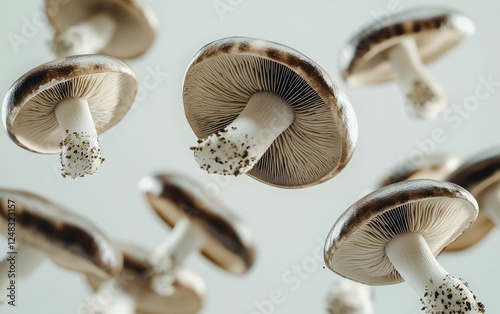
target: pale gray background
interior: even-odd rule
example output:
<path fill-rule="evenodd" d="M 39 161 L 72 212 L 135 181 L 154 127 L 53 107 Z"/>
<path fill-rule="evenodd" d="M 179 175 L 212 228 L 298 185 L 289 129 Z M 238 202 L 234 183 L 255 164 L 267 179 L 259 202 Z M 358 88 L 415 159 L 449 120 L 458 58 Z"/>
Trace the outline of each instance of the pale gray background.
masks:
<path fill-rule="evenodd" d="M 196 253 L 186 263 L 205 278 L 209 289 L 203 313 L 260 313 L 254 303 L 269 299 L 273 289 L 282 291 L 285 301 L 266 313 L 324 313 L 325 291 L 338 277 L 314 260 L 314 251 L 322 247 L 323 240 L 340 213 L 361 196 L 372 189 L 384 174 L 411 153 L 419 154 L 420 150 L 416 142 L 431 138 L 432 130 L 443 129 L 447 138 L 432 151 L 452 153 L 465 158 L 497 143 L 500 90 L 497 85 L 489 97 L 460 121 L 439 117 L 434 121 L 417 121 L 406 116 L 400 91 L 394 83 L 359 89 L 349 88 L 341 81 L 337 63 L 340 48 L 355 30 L 384 13 L 434 3 L 430 1 L 407 0 L 337 1 L 315 0 L 308 1 L 290 0 L 219 0 L 233 7 L 220 18 L 211 0 L 181 1 L 149 0 L 161 23 L 157 40 L 148 54 L 130 62 L 143 88 L 136 106 L 116 128 L 102 136 L 102 152 L 107 161 L 95 176 L 77 180 L 62 180 L 58 174 L 58 155 L 47 156 L 31 153 L 13 144 L 2 130 L 0 134 L 0 186 L 26 189 L 54 200 L 93 220 L 111 236 L 153 248 L 168 235 L 169 231 L 149 209 L 137 188 L 140 177 L 158 171 L 173 171 L 188 175 L 204 183 L 221 186 L 218 197 L 247 222 L 253 231 L 258 248 L 257 263 L 247 276 L 235 277 L 222 272 Z M 192 56 L 204 45 L 213 40 L 232 35 L 252 36 L 276 41 L 293 47 L 316 61 L 344 88 L 355 109 L 359 124 L 358 147 L 351 162 L 341 174 L 322 185 L 300 190 L 284 190 L 265 185 L 245 176 L 228 180 L 204 174 L 197 166 L 189 149 L 196 139 L 185 120 L 181 96 L 183 74 Z M 497 61 L 500 54 L 498 14 L 500 3 L 496 1 L 450 1 L 439 2 L 465 12 L 476 23 L 477 33 L 429 67 L 450 94 L 450 108 L 457 108 L 473 96 L 483 77 L 500 81 L 500 66 Z M 25 0 L 4 2 L 1 13 L 0 94 L 4 95 L 13 81 L 30 69 L 54 58 L 47 45 L 53 31 L 43 18 L 42 1 Z M 90 292 L 82 275 L 68 272 L 47 262 L 27 281 L 18 284 L 18 308 L 0 307 L 1 313 L 76 313 L 77 306 Z M 467 279 L 480 300 L 484 302 L 489 313 L 499 313 L 498 294 L 499 233 L 495 230 L 482 243 L 464 253 L 442 256 L 441 264 L 452 273 Z M 377 313 L 394 314 L 419 313 L 420 306 L 417 295 L 405 284 L 375 288 Z M 308 267 L 307 277 L 297 281 L 301 286 L 282 280 L 292 266 L 304 264 Z M 156 88 L 147 91 L 144 86 L 145 76 L 156 69 L 170 74 L 158 80 Z M 25 37 L 27 42 L 15 48 L 9 41 L 9 32 Z M 23 26 L 34 22 L 35 28 L 23 35 Z M 2 241 L 0 251 L 7 248 Z"/>

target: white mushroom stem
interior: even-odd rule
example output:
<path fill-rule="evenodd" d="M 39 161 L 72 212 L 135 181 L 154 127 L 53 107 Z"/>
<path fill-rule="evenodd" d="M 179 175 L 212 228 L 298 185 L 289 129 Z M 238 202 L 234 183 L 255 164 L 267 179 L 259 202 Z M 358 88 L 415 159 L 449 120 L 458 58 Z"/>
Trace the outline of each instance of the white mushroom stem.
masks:
<path fill-rule="evenodd" d="M 465 282 L 458 278 L 452 276 L 439 264 L 430 250 L 426 241 L 422 235 L 418 233 L 408 233 L 406 234 L 398 235 L 387 244 L 385 250 L 386 254 L 398 272 L 405 280 L 421 297 L 421 301 L 424 306 L 425 313 L 484 313 L 483 305 L 475 300 L 475 297 Z"/>
<path fill-rule="evenodd" d="M 83 99 L 70 98 L 59 103 L 55 109 L 55 114 L 61 130 L 62 131 L 61 152 L 60 156 L 62 168 L 61 173 L 63 177 L 69 176 L 74 178 L 95 173 L 104 160 L 101 156 L 97 133 L 87 101 Z"/>
<path fill-rule="evenodd" d="M 500 182 L 489 187 L 481 193 L 480 197 L 477 198 L 479 203 L 479 210 L 487 212 L 489 218 L 493 221 L 495 225 L 500 227 Z"/>
<path fill-rule="evenodd" d="M 290 105 L 278 95 L 270 92 L 258 92 L 252 96 L 244 109 L 233 122 L 221 131 L 216 132 L 200 142 L 198 146 L 190 148 L 194 151 L 194 156 L 200 167 L 210 173 L 225 175 L 239 175 L 247 172 L 256 164 L 277 137 L 293 123 L 295 116 L 294 112 Z"/>
<path fill-rule="evenodd" d="M 86 299 L 81 309 L 80 313 L 85 314 L 135 314 L 135 310 L 136 304 L 134 298 L 127 293 L 125 291 L 122 285 L 115 279 L 109 279 L 101 284 L 98 291 Z"/>
<path fill-rule="evenodd" d="M 4 260 L 0 261 L 0 304 L 11 300 L 6 296 L 11 294 L 13 290 L 17 296 L 17 289 L 19 286 L 20 281 L 26 280 L 32 273 L 35 270 L 47 259 L 44 253 L 36 249 L 26 245 L 19 245 L 14 251 L 10 250 L 8 252 L 17 252 L 14 254 L 8 254 Z"/>
<path fill-rule="evenodd" d="M 195 223 L 191 222 L 186 217 L 177 221 L 168 238 L 161 244 L 157 248 L 154 252 L 151 258 L 151 263 L 153 267 L 152 289 L 160 295 L 170 295 L 174 292 L 173 283 L 176 277 L 175 275 L 176 267 L 184 262 L 191 253 L 200 250 L 207 240 L 205 234 Z"/>
<path fill-rule="evenodd" d="M 372 296 L 371 290 L 368 286 L 348 280 L 342 280 L 341 282 L 334 285 L 329 292 L 327 299 L 327 312 L 331 314 L 373 314 L 374 312 Z"/>
<path fill-rule="evenodd" d="M 439 84 L 426 70 L 424 65 L 421 60 L 415 40 L 411 38 L 407 38 L 390 48 L 387 52 L 387 56 L 405 96 L 409 111 L 415 116 L 421 118 L 433 119 L 447 106 L 448 98 Z"/>
<path fill-rule="evenodd" d="M 70 26 L 61 32 L 56 34 L 52 42 L 52 48 L 57 57 L 62 58 L 73 55 L 88 54 L 98 53 L 106 47 L 111 40 L 116 30 L 116 23 L 112 17 L 106 13 L 96 13 L 82 23 Z"/>

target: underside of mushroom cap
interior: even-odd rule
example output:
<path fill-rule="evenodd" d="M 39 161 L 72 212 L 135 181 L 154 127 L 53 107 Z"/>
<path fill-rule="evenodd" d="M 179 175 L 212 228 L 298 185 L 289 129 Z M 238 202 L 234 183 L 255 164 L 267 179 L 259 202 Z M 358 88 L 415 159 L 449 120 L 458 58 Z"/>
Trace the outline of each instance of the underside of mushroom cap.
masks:
<path fill-rule="evenodd" d="M 62 100 L 70 98 L 79 98 L 86 99 L 98 134 L 103 133 L 121 120 L 131 107 L 138 88 L 137 80 L 133 71 L 126 63 L 115 58 L 101 55 L 80 55 L 52 61 L 41 65 L 28 72 L 21 77 L 10 87 L 3 101 L 3 124 L 10 138 L 18 145 L 30 151 L 47 154 L 54 154 L 60 152 L 61 132 L 54 110 Z"/>
<path fill-rule="evenodd" d="M 127 243 L 118 243 L 117 245 L 122 251 L 124 258 L 124 267 L 122 273 L 117 278 L 118 282 L 122 285 L 122 289 L 136 301 L 136 309 L 138 313 L 157 314 L 169 313 L 176 314 L 188 314 L 197 313 L 202 308 L 206 291 L 205 281 L 196 273 L 186 268 L 180 268 L 176 270 L 176 279 L 173 284 L 175 290 L 173 294 L 168 296 L 162 296 L 153 291 L 151 287 L 151 278 L 152 266 L 150 262 L 151 251 L 147 250 L 140 246 Z M 98 291 L 101 285 L 106 279 L 100 278 L 93 275 L 87 275 L 87 280 L 94 291 Z"/>
<path fill-rule="evenodd" d="M 386 82 L 394 78 L 392 67 L 386 57 L 386 51 L 403 39 L 410 37 L 414 39 L 417 45 L 421 60 L 425 64 L 429 63 L 438 58 L 456 45 L 464 38 L 473 34 L 475 30 L 473 22 L 462 14 L 454 10 L 436 7 L 416 8 L 392 16 L 382 21 L 378 21 L 363 28 L 355 35 L 349 41 L 341 52 L 339 64 L 343 76 L 347 83 L 353 86 L 359 86 L 369 84 Z"/>
<path fill-rule="evenodd" d="M 48 19 L 58 33 L 73 25 L 83 22 L 93 14 L 100 13 L 106 13 L 110 15 L 117 24 L 115 33 L 108 46 L 98 53 L 112 56 L 117 58 L 126 59 L 134 58 L 139 56 L 146 52 L 153 43 L 156 36 L 156 30 L 158 26 L 158 20 L 153 10 L 140 1 L 134 0 L 66 0 L 62 4 L 60 0 L 45 0 L 45 9 Z"/>
<path fill-rule="evenodd" d="M 245 224 L 223 205 L 215 199 L 206 196 L 202 187 L 192 180 L 180 175 L 170 174 L 159 174 L 154 176 L 145 177 L 141 182 L 141 189 L 150 204 L 160 218 L 170 226 L 174 227 L 178 220 L 185 218 L 200 228 L 206 235 L 207 240 L 200 251 L 203 255 L 219 267 L 235 274 L 242 274 L 248 272 L 253 265 L 255 258 L 255 248 L 250 230 Z"/>
<path fill-rule="evenodd" d="M 324 256 L 326 265 L 333 271 L 346 278 L 367 284 L 376 285 L 392 284 L 404 281 L 385 254 L 385 246 L 390 240 L 399 235 L 407 233 L 418 233 L 423 235 L 432 253 L 436 256 L 450 243 L 454 240 L 473 222 L 477 215 L 477 204 L 475 200 L 466 190 L 452 183 L 429 180 L 413 180 L 393 184 L 382 188 L 360 199 L 345 211 L 339 218 L 332 228 L 326 240 Z"/>
<path fill-rule="evenodd" d="M 321 183 L 335 176 L 346 166 L 352 156 L 357 138 L 357 122 L 352 108 L 347 98 L 326 73 L 316 64 L 298 52 L 290 48 L 276 43 L 258 39 L 239 37 L 232 37 L 215 41 L 202 48 L 193 59 L 186 72 L 183 90 L 183 99 L 186 116 L 197 138 L 205 138 L 214 133 L 222 130 L 238 117 L 254 93 L 265 91 L 275 93 L 289 104 L 294 110 L 295 118 L 292 124 L 276 138 L 263 156 L 248 174 L 265 183 L 279 187 L 294 188 L 309 186 Z M 269 112 L 273 111 L 273 104 L 269 104 Z"/>
<path fill-rule="evenodd" d="M 479 213 L 475 222 L 455 241 L 445 248 L 445 251 L 449 252 L 462 250 L 468 248 L 477 243 L 487 235 L 494 227 L 494 223 L 489 217 L 486 210 L 483 208 L 482 195 L 488 188 L 500 182 L 500 148 L 496 148 L 483 152 L 472 158 L 448 176 L 446 180 L 461 186 L 471 193 L 477 200 L 479 204 Z"/>
<path fill-rule="evenodd" d="M 115 276 L 121 271 L 123 264 L 123 259 L 122 255 L 108 238 L 89 221 L 37 195 L 25 191 L 5 189 L 0 189 L 0 235 L 6 235 L 8 218 L 13 218 L 9 213 L 9 205 L 14 204 L 15 210 L 14 214 L 16 223 L 16 238 L 19 243 L 25 244 L 44 252 L 55 263 L 67 269 L 84 273 L 90 273 L 100 277 Z"/>

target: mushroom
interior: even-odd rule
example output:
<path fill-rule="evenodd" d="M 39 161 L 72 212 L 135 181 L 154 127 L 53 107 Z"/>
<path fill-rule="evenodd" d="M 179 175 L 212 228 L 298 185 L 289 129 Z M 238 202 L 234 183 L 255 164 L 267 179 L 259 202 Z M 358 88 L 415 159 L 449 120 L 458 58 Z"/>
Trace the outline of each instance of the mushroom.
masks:
<path fill-rule="evenodd" d="M 449 244 L 459 236 L 477 217 L 477 204 L 473 196 L 464 189 L 452 183 L 423 179 L 395 183 L 370 193 L 353 204 L 342 214 L 332 228 L 326 240 L 324 255 L 326 265 L 333 271 L 346 278 L 370 285 L 381 285 L 398 283 L 404 280 L 420 295 L 425 313 L 484 313 L 484 305 L 478 302 L 464 281 L 448 273 L 437 261 L 435 257 Z"/>
<path fill-rule="evenodd" d="M 460 160 L 456 157 L 445 154 L 434 154 L 436 155 L 431 155 L 417 163 L 408 162 L 392 170 L 390 174 L 383 179 L 379 186 L 381 187 L 406 180 L 425 179 L 429 179 L 441 181 L 445 180 L 452 172 L 458 168 L 460 164 Z"/>
<path fill-rule="evenodd" d="M 496 225 L 500 227 L 500 149 L 496 148 L 481 153 L 467 161 L 459 168 L 449 175 L 446 180 L 461 186 L 467 190 L 477 199 L 479 206 L 479 213 L 477 218 L 473 224 L 455 241 L 446 247 L 444 251 L 449 252 L 463 250 L 476 244 L 488 234 Z"/>
<path fill-rule="evenodd" d="M 202 309 L 206 287 L 203 279 L 197 274 L 189 269 L 183 268 L 178 269 L 173 283 L 174 293 L 168 296 L 159 295 L 151 289 L 151 278 L 152 266 L 149 260 L 152 252 L 136 245 L 120 243 L 118 245 L 122 252 L 124 257 L 124 267 L 122 273 L 117 277 L 109 279 L 104 279 L 91 274 L 87 275 L 87 279 L 92 288 L 98 294 L 89 301 L 88 308 L 99 308 L 97 295 L 103 293 L 113 290 L 113 298 L 118 298 L 119 302 L 122 298 L 132 300 L 132 313 L 163 314 L 163 313 L 180 314 L 192 314 L 197 313 Z M 107 308 L 102 313 L 114 313 L 121 314 L 124 312 L 118 311 L 113 311 Z M 112 305 L 115 301 L 111 300 Z"/>
<path fill-rule="evenodd" d="M 347 165 L 354 151 L 357 138 L 357 124 L 355 115 L 348 99 L 323 69 L 302 54 L 284 45 L 264 40 L 242 37 L 231 37 L 215 41 L 202 48 L 192 60 L 186 72 L 183 89 L 183 99 L 186 116 L 194 132 L 199 139 L 198 146 L 191 148 L 200 167 L 210 173 L 235 176 L 246 173 L 262 182 L 279 187 L 296 188 L 319 184 L 335 176 Z"/>
<path fill-rule="evenodd" d="M 159 217 L 173 229 L 168 238 L 156 248 L 151 257 L 151 262 L 153 266 L 153 288 L 158 294 L 165 295 L 172 293 L 172 283 L 175 277 L 176 270 L 191 253 L 198 250 L 210 261 L 221 268 L 233 274 L 243 274 L 249 271 L 254 262 L 255 251 L 250 232 L 244 224 L 221 204 L 214 199 L 210 199 L 205 196 L 201 187 L 195 182 L 183 176 L 172 174 L 156 174 L 158 175 L 144 177 L 140 183 L 140 189 L 146 196 L 147 200 Z"/>
<path fill-rule="evenodd" d="M 106 131 L 120 121 L 130 109 L 136 94 L 138 86 L 135 74 L 129 66 L 120 60 L 111 57 L 98 55 L 87 55 L 83 56 L 75 56 L 49 62 L 36 67 L 22 76 L 10 87 L 3 101 L 3 125 L 9 136 L 17 145 L 30 151 L 45 154 L 53 154 L 60 152 L 62 177 L 69 176 L 73 178 L 95 173 L 104 160 L 101 156 L 98 135 Z"/>
<path fill-rule="evenodd" d="M 143 3 L 136 0 L 68 0 L 63 3 L 59 0 L 45 0 L 45 10 L 49 21 L 56 31 L 51 47 L 55 54 L 60 58 L 74 55 L 99 53 L 123 59 L 138 57 L 147 51 L 154 41 L 158 25 L 158 21 L 154 11 Z"/>
<path fill-rule="evenodd" d="M 0 193 L 0 235 L 8 237 L 8 221 L 15 215 L 15 238 L 19 248 L 18 262 L 22 262 L 18 269 L 20 277 L 27 277 L 22 266 L 29 265 L 31 269 L 38 263 L 43 256 L 47 257 L 56 264 L 66 269 L 105 278 L 118 275 L 121 271 L 123 264 L 122 254 L 104 234 L 89 221 L 40 196 L 25 191 L 1 188 Z M 7 276 L 0 276 L 1 281 Z M 33 251 L 40 252 L 34 256 Z M 13 212 L 11 205 L 15 204 Z M 0 286 L 4 285 L 3 281 Z"/>
<path fill-rule="evenodd" d="M 342 281 L 335 283 L 331 288 L 328 294 L 327 301 L 327 312 L 330 314 L 374 314 L 373 301 L 373 295 L 371 290 L 368 286 L 349 280 L 342 280 Z"/>
<path fill-rule="evenodd" d="M 341 53 L 340 66 L 345 81 L 352 86 L 359 86 L 389 81 L 395 78 L 398 82 L 406 98 L 406 103 L 410 114 L 419 118 L 433 119 L 447 106 L 448 98 L 443 89 L 425 68 L 424 64 L 432 62 L 456 45 L 464 38 L 471 35 L 475 32 L 474 24 L 464 15 L 453 10 L 441 8 L 428 7 L 408 10 L 392 16 L 384 21 L 375 23 L 364 28 L 352 37 Z"/>

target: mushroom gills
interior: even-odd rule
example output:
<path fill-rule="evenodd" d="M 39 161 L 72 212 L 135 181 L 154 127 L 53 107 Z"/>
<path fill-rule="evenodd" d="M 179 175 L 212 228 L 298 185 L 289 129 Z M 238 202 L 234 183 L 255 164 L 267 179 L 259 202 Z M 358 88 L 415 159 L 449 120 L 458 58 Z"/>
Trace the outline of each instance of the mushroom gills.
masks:
<path fill-rule="evenodd" d="M 387 54 L 387 58 L 393 68 L 395 75 L 406 98 L 407 108 L 413 116 L 420 118 L 433 119 L 447 106 L 448 98 L 443 89 L 435 79 L 426 70 L 419 55 L 417 44 L 413 38 L 405 38 L 399 43 L 388 49 Z"/>
<path fill-rule="evenodd" d="M 191 222 L 186 218 L 183 218 L 178 221 L 167 239 L 161 244 L 157 248 L 151 256 L 152 272 L 152 289 L 160 295 L 169 296 L 175 292 L 173 285 L 176 278 L 176 272 L 177 268 L 192 252 L 197 251 L 206 243 L 206 235 L 195 223 Z"/>
<path fill-rule="evenodd" d="M 286 101 L 276 94 L 271 92 L 257 92 L 251 96 L 246 106 L 237 118 L 225 128 L 210 135 L 206 139 L 200 140 L 198 146 L 190 148 L 194 151 L 195 158 L 200 167 L 210 173 L 225 175 L 239 175 L 248 172 L 260 159 L 278 136 L 292 124 L 295 118 L 295 114 L 292 108 Z"/>
<path fill-rule="evenodd" d="M 101 156 L 97 134 L 93 119 L 86 99 L 71 98 L 62 101 L 55 107 L 55 114 L 62 133 L 62 140 L 60 144 L 61 151 L 60 155 L 61 163 L 61 173 L 63 177 L 69 176 L 74 178 L 92 174 L 96 172 L 104 160 Z"/>
<path fill-rule="evenodd" d="M 61 32 L 56 34 L 51 44 L 51 47 L 57 57 L 62 58 L 73 55 L 90 54 L 98 53 L 106 47 L 111 40 L 116 30 L 116 23 L 112 16 L 106 13 L 96 13 L 80 24 L 69 26 Z"/>
<path fill-rule="evenodd" d="M 451 275 L 437 262 L 422 234 L 418 233 L 405 233 L 397 236 L 390 241 L 385 248 L 387 256 L 398 272 L 413 289 L 421 296 L 422 308 L 427 314 L 450 313 L 484 313 L 484 305 L 476 300 L 476 298 L 470 290 L 467 283 L 462 280 Z"/>

